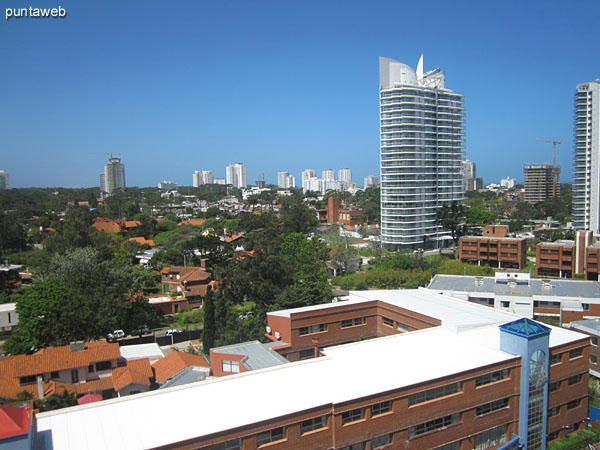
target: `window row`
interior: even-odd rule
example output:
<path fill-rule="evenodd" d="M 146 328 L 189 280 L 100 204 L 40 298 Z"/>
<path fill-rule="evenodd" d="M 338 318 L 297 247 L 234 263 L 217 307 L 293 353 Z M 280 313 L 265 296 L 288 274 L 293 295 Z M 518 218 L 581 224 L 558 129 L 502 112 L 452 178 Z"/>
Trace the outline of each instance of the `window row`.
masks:
<path fill-rule="evenodd" d="M 356 318 L 343 320 L 339 323 L 341 328 L 345 328 L 360 325 L 362 325 L 366 323 L 366 318 L 364 317 L 360 317 Z"/>
<path fill-rule="evenodd" d="M 476 378 L 476 385 L 477 387 L 492 383 L 508 378 L 509 374 L 508 369 L 501 369 L 503 370 L 495 371 L 490 373 L 484 374 Z"/>
<path fill-rule="evenodd" d="M 327 330 L 327 325 L 325 324 L 317 324 L 319 325 L 314 325 L 305 327 L 301 327 L 299 330 L 299 334 L 300 336 L 305 335 L 328 331 Z"/>
<path fill-rule="evenodd" d="M 408 397 L 408 401 L 409 407 L 416 404 L 423 403 L 435 399 L 443 397 L 462 391 L 462 382 L 457 382 L 451 384 L 442 386 L 413 394 Z"/>
<path fill-rule="evenodd" d="M 441 428 L 460 422 L 461 418 L 461 413 L 456 413 L 451 415 L 446 416 L 423 423 L 415 426 L 409 427 L 408 432 L 408 436 L 409 438 L 432 431 Z"/>
<path fill-rule="evenodd" d="M 370 440 L 371 449 L 377 449 L 382 448 L 392 443 L 392 434 L 387 434 L 380 436 L 376 437 Z M 349 446 L 343 447 L 343 450 L 364 450 L 366 446 L 365 447 L 366 442 L 361 442 L 359 443 L 353 444 Z"/>
<path fill-rule="evenodd" d="M 342 413 L 342 425 L 360 420 L 362 420 L 365 416 L 365 412 L 366 408 L 362 407 L 347 411 Z M 371 412 L 371 417 L 379 415 L 392 411 L 392 401 L 385 401 L 370 406 Z"/>
<path fill-rule="evenodd" d="M 476 407 L 476 413 L 475 411 L 476 416 L 480 416 L 486 414 L 502 409 L 507 408 L 509 404 L 509 398 L 506 398 L 498 400 L 482 405 Z"/>

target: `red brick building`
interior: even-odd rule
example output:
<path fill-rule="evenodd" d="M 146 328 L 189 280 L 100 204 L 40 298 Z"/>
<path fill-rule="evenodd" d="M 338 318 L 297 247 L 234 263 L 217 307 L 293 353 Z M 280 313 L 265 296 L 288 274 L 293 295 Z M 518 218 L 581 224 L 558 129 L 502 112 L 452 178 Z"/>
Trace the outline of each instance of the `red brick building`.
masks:
<path fill-rule="evenodd" d="M 176 298 L 181 296 L 186 299 L 191 307 L 201 307 L 211 279 L 211 273 L 207 271 L 204 267 L 194 267 L 172 266 L 161 269 L 161 282 L 163 289 L 163 293 L 171 293 Z"/>
<path fill-rule="evenodd" d="M 537 244 L 536 249 L 536 275 L 543 276 L 566 278 L 574 278 L 576 252 L 574 241 L 560 241 L 546 242 Z"/>
<path fill-rule="evenodd" d="M 459 260 L 464 261 L 476 262 L 480 265 L 487 264 L 500 268 L 505 268 L 522 269 L 526 264 L 526 255 L 527 247 L 525 238 L 520 238 L 476 236 L 462 236 L 459 241 Z"/>

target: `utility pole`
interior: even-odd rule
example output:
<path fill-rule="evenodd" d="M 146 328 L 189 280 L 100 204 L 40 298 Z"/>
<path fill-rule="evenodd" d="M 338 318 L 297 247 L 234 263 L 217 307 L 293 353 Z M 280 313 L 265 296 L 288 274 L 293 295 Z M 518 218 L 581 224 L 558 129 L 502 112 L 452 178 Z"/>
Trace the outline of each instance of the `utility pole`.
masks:
<path fill-rule="evenodd" d="M 555 198 L 556 196 L 556 181 L 557 177 L 556 156 L 556 146 L 557 144 L 561 144 L 561 142 L 553 138 L 554 139 L 535 138 L 536 140 L 544 142 L 549 142 L 553 143 L 553 186 L 552 197 Z"/>

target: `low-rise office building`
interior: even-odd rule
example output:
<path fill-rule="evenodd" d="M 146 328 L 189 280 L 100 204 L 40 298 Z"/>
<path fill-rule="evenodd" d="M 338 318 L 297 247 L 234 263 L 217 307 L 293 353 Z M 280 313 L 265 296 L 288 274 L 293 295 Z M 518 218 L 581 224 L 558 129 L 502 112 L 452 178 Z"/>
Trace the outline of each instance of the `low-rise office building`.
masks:
<path fill-rule="evenodd" d="M 525 267 L 526 263 L 526 255 L 527 247 L 525 238 L 496 237 L 490 236 L 462 236 L 459 241 L 459 260 L 464 261 L 478 262 L 478 265 L 487 264 L 500 268 L 510 268 L 519 270 Z"/>
<path fill-rule="evenodd" d="M 574 241 L 564 240 L 560 240 L 553 242 L 545 242 L 537 244 L 536 249 L 536 272 L 537 276 L 544 276 L 564 278 L 573 278 L 575 273 L 575 266 L 576 250 Z"/>
<path fill-rule="evenodd" d="M 589 338 L 573 331 L 543 325 L 521 316 L 422 290 L 352 292 L 344 301 L 270 314 L 271 335 L 276 343 L 286 338 L 293 348 L 299 338 L 323 343 L 348 338 L 352 343 L 318 349 L 320 357 L 294 362 L 139 395 L 125 401 L 121 399 L 38 414 L 35 441 L 37 448 L 59 449 L 142 448 L 199 449 L 293 449 L 304 448 L 363 449 L 517 449 L 522 443 L 530 450 L 543 449 L 547 443 L 580 428 L 586 423 Z M 376 339 L 356 340 L 373 332 L 387 335 Z"/>

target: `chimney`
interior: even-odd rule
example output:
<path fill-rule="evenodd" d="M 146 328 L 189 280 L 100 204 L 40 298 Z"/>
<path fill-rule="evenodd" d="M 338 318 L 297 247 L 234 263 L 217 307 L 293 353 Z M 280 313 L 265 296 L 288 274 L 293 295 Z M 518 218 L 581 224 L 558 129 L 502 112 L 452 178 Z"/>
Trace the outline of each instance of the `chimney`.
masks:
<path fill-rule="evenodd" d="M 44 394 L 43 377 L 40 375 L 38 375 L 36 379 L 37 379 L 37 385 L 38 399 L 41 400 L 44 398 Z"/>

